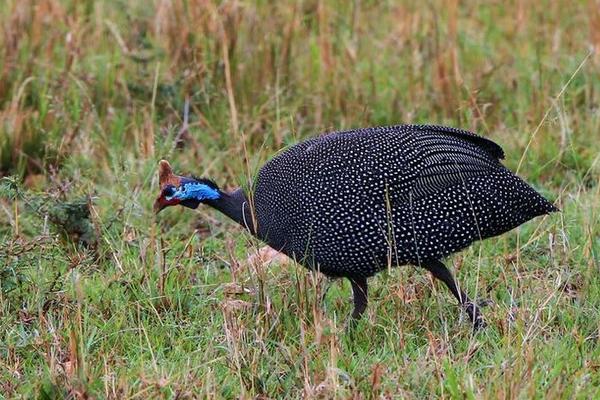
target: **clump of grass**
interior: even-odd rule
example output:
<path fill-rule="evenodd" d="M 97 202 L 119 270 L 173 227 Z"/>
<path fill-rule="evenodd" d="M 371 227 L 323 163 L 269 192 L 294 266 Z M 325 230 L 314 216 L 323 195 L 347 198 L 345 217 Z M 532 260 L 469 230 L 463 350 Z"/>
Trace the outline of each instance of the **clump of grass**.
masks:
<path fill-rule="evenodd" d="M 29 212 L 36 214 L 45 225 L 51 224 L 71 242 L 86 248 L 96 248 L 98 240 L 98 233 L 91 219 L 91 198 L 81 198 L 73 200 L 62 200 L 46 194 L 35 194 L 25 190 L 20 186 L 15 177 L 0 178 L 0 199 L 4 198 L 12 201 L 15 206 L 14 219 L 14 232 L 19 236 L 18 220 L 19 216 L 17 201 L 22 201 Z"/>

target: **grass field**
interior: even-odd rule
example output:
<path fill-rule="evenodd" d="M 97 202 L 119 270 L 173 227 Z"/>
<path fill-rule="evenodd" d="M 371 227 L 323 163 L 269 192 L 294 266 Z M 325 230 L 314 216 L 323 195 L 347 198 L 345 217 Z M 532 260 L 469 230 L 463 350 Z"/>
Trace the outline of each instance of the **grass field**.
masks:
<path fill-rule="evenodd" d="M 439 1 L 263 1 L 157 0 L 149 1 L 3 0 L 0 10 L 0 204 L 0 398 L 423 398 L 599 398 L 600 384 L 600 2 L 523 0 L 475 2 Z M 448 290 L 415 267 L 400 267 L 372 278 L 368 313 L 352 333 L 343 327 L 351 308 L 349 283 L 334 282 L 323 304 L 319 300 L 327 281 L 292 263 L 247 261 L 262 245 L 215 211 L 202 207 L 196 212 L 172 207 L 155 217 L 151 207 L 157 192 L 156 166 L 159 159 L 168 158 L 178 171 L 211 177 L 225 187 L 248 186 L 258 167 L 280 148 L 328 130 L 401 123 L 436 123 L 471 129 L 500 143 L 507 153 L 505 163 L 561 208 L 562 213 L 536 219 L 507 234 L 476 245 L 446 261 L 469 292 L 493 302 L 483 310 L 489 327 L 474 334 Z"/>

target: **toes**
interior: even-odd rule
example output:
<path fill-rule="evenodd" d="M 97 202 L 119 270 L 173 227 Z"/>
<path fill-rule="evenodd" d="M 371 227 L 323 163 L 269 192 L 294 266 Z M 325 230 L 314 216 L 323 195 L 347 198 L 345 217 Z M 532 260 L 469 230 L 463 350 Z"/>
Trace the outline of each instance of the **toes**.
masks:
<path fill-rule="evenodd" d="M 485 321 L 481 315 L 478 315 L 476 319 L 474 320 L 472 320 L 473 325 L 473 329 L 474 331 L 478 331 L 483 329 L 487 327 L 487 325 Z"/>
<path fill-rule="evenodd" d="M 477 303 L 477 307 L 482 308 L 489 306 L 494 304 L 492 300 L 490 299 L 483 298 L 479 298 L 476 302 Z"/>
<path fill-rule="evenodd" d="M 486 324 L 483 317 L 479 311 L 479 306 L 471 302 L 464 304 L 467 314 L 468 314 L 473 326 L 473 329 L 476 331 L 485 328 Z"/>
<path fill-rule="evenodd" d="M 360 316 L 359 318 L 353 317 L 355 316 L 350 316 L 347 320 L 344 327 L 344 331 L 348 334 L 353 334 L 356 330 L 360 320 Z"/>

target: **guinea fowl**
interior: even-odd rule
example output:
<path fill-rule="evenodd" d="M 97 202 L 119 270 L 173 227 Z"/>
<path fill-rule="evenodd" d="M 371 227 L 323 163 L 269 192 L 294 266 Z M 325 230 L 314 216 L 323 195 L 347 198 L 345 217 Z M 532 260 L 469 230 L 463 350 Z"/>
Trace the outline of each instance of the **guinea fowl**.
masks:
<path fill-rule="evenodd" d="M 476 241 L 502 234 L 537 216 L 558 210 L 522 180 L 502 165 L 499 160 L 504 158 L 503 150 L 496 143 L 467 131 L 447 127 L 423 125 L 400 125 L 330 133 L 292 146 L 276 155 L 260 169 L 251 194 L 239 189 L 226 193 L 210 180 L 174 175 L 168 162 L 163 160 L 159 164 L 160 194 L 154 205 L 155 211 L 177 204 L 192 208 L 204 203 L 222 212 L 249 230 L 253 235 L 307 267 L 331 277 L 345 277 L 351 281 L 354 305 L 352 318 L 360 318 L 367 306 L 367 278 L 391 266 L 411 264 L 425 268 L 444 283 L 463 306 L 476 329 L 484 324 L 478 307 L 457 285 L 451 273 L 440 260 Z"/>

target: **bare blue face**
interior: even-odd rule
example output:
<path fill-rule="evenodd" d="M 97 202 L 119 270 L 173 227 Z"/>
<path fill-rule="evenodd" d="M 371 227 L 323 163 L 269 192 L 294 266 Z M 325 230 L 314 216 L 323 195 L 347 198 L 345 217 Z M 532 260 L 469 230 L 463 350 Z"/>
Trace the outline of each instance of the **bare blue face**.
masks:
<path fill-rule="evenodd" d="M 182 179 L 182 183 L 179 187 L 169 186 L 164 189 L 163 193 L 166 201 L 170 202 L 175 200 L 181 202 L 187 200 L 196 200 L 200 202 L 208 200 L 215 200 L 221 197 L 219 190 L 205 183 L 196 181 L 191 179 Z"/>
<path fill-rule="evenodd" d="M 153 208 L 156 214 L 168 206 L 181 205 L 191 208 L 197 208 L 201 202 L 215 201 L 221 198 L 223 194 L 215 183 L 208 179 L 200 178 L 179 176 L 174 174 L 170 165 L 166 160 L 159 161 L 159 178 L 160 192 L 154 203 Z"/>
<path fill-rule="evenodd" d="M 181 177 L 179 186 L 168 184 L 162 189 L 161 194 L 157 201 L 158 206 L 154 206 L 159 210 L 165 207 L 179 204 L 189 208 L 197 208 L 200 203 L 212 200 L 216 200 L 220 198 L 221 194 L 214 183 L 207 181 L 197 180 L 190 178 L 185 178 Z"/>

